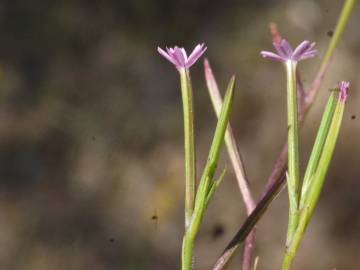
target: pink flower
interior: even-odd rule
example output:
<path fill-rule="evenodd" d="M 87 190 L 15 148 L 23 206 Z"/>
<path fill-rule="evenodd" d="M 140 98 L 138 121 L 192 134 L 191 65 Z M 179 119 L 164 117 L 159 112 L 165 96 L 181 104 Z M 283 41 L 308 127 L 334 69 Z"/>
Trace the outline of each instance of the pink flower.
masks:
<path fill-rule="evenodd" d="M 340 92 L 339 97 L 341 101 L 345 102 L 347 100 L 349 88 L 350 86 L 350 82 L 345 81 L 341 81 L 339 84 Z"/>
<path fill-rule="evenodd" d="M 277 43 L 275 41 L 273 44 L 277 52 L 277 54 L 272 52 L 266 51 L 261 51 L 260 54 L 265 58 L 269 58 L 273 60 L 283 62 L 292 61 L 296 62 L 310 58 L 316 56 L 318 51 L 313 49 L 316 44 L 315 42 L 304 41 L 300 44 L 298 45 L 294 51 L 293 50 L 288 42 L 284 39 Z"/>
<path fill-rule="evenodd" d="M 165 51 L 159 47 L 157 49 L 160 54 L 173 64 L 174 64 L 177 69 L 179 70 L 183 68 L 185 69 L 189 69 L 202 55 L 206 50 L 207 48 L 204 44 L 198 44 L 194 49 L 192 53 L 188 57 L 186 52 L 184 48 L 181 48 L 176 46 L 173 48 L 166 48 L 166 51 Z"/>

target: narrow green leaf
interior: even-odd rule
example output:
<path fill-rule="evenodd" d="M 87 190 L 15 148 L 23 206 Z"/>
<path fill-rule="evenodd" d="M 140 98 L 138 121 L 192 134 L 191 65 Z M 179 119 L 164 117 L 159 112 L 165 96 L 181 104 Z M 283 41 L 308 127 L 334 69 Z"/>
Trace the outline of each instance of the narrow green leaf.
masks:
<path fill-rule="evenodd" d="M 221 147 L 223 144 L 225 132 L 228 124 L 230 115 L 232 108 L 234 94 L 235 80 L 234 75 L 230 80 L 226 93 L 220 116 L 218 121 L 213 140 L 208 156 L 208 160 L 206 168 L 208 168 L 208 172 L 204 171 L 209 174 L 210 178 L 212 178 L 215 172 L 216 167 L 219 159 Z"/>
<path fill-rule="evenodd" d="M 311 184 L 309 188 L 309 192 L 308 196 L 304 199 L 304 207 L 307 208 L 311 216 L 313 212 L 317 202 L 324 183 L 325 178 L 329 168 L 330 162 L 331 161 L 336 144 L 338 136 L 342 121 L 345 104 L 339 97 L 331 123 L 329 130 L 318 165 Z"/>
<path fill-rule="evenodd" d="M 236 141 L 231 125 L 229 124 L 226 131 L 225 136 L 225 142 L 227 149 L 228 155 L 232 164 L 241 194 L 248 214 L 250 214 L 256 205 L 255 201 L 252 196 L 246 176 L 243 162 L 240 153 L 239 147 Z M 219 118 L 222 105 L 223 101 L 215 78 L 209 62 L 206 58 L 204 62 L 205 77 L 209 94 L 216 114 L 218 118 Z"/>
<path fill-rule="evenodd" d="M 206 164 L 201 178 L 197 195 L 196 193 L 195 207 L 193 215 L 189 228 L 192 237 L 195 237 L 199 229 L 202 218 L 204 213 L 206 209 L 206 202 L 209 192 L 211 188 L 211 183 L 210 183 L 213 179 L 217 165 L 219 160 L 221 148 L 223 144 L 225 132 L 228 124 L 233 102 L 235 82 L 235 77 L 232 77 L 229 83 L 224 100 L 220 116 L 218 121 L 213 139 Z"/>
<path fill-rule="evenodd" d="M 305 199 L 303 207 L 300 213 L 299 224 L 296 230 L 293 238 L 287 250 L 283 263 L 283 269 L 290 269 L 292 263 L 300 244 L 308 224 L 313 214 L 319 198 L 326 177 L 336 144 L 342 120 L 343 116 L 345 102 L 339 98 L 337 102 L 335 110 L 328 133 L 318 165 L 316 171 L 313 176 L 312 182 L 309 188 L 308 194 Z"/>
<path fill-rule="evenodd" d="M 318 166 L 319 160 L 321 156 L 323 149 L 330 127 L 334 114 L 337 102 L 337 98 L 338 94 L 335 90 L 332 90 L 329 99 L 322 117 L 321 123 L 316 137 L 315 141 L 306 170 L 303 182 L 301 195 L 300 210 L 302 207 L 312 178 Z"/>

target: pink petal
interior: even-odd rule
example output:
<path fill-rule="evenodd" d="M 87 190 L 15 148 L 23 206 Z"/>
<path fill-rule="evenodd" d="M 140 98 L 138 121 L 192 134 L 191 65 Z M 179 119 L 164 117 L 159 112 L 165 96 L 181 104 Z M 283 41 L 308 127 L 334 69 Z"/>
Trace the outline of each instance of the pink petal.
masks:
<path fill-rule="evenodd" d="M 185 61 L 184 62 L 186 63 L 188 58 L 187 55 L 187 54 L 184 48 L 182 48 L 180 49 L 182 54 Z"/>
<path fill-rule="evenodd" d="M 169 55 L 172 55 L 174 53 L 174 49 L 172 48 L 170 48 L 166 47 L 166 49 Z"/>
<path fill-rule="evenodd" d="M 282 39 L 280 43 L 281 44 L 277 43 L 274 42 L 273 45 L 280 56 L 286 58 L 290 58 L 292 54 L 292 49 L 289 43 L 284 39 Z"/>
<path fill-rule="evenodd" d="M 200 51 L 201 51 L 201 50 L 204 45 L 205 44 L 198 44 L 193 50 L 191 54 L 189 56 L 188 60 L 190 60 L 190 58 L 191 58 L 195 55 Z"/>
<path fill-rule="evenodd" d="M 183 67 L 185 67 L 185 62 L 186 58 L 185 60 L 183 53 L 179 47 L 175 47 L 173 50 L 172 57 L 176 60 L 177 64 L 177 66 L 178 68 Z"/>
<path fill-rule="evenodd" d="M 318 54 L 318 51 L 316 50 L 310 50 L 312 51 L 308 51 L 301 55 L 299 59 L 298 60 L 298 61 L 303 60 L 314 57 Z"/>
<path fill-rule="evenodd" d="M 340 100 L 344 102 L 346 101 L 348 97 L 348 93 L 350 85 L 350 82 L 345 81 L 341 81 L 339 84 L 340 92 L 339 96 Z"/>
<path fill-rule="evenodd" d="M 283 62 L 286 61 L 286 58 L 283 57 L 276 54 L 272 52 L 266 51 L 261 51 L 260 53 L 262 57 L 271 59 L 277 61 Z"/>
<path fill-rule="evenodd" d="M 310 45 L 310 48 L 309 46 L 308 50 L 312 50 L 316 44 L 316 42 L 312 42 Z"/>
<path fill-rule="evenodd" d="M 173 64 L 176 66 L 177 66 L 177 63 L 169 54 L 159 47 L 158 46 L 157 50 L 160 54 Z M 167 47 L 167 49 L 169 53 L 169 49 Z"/>
<path fill-rule="evenodd" d="M 204 44 L 199 45 L 198 44 L 190 55 L 188 59 L 186 64 L 186 68 L 190 68 L 203 54 L 207 49 L 207 47 L 204 47 Z"/>
<path fill-rule="evenodd" d="M 278 43 L 274 42 L 273 45 L 277 52 L 279 56 L 284 57 L 284 58 L 288 57 L 288 56 L 281 45 L 281 43 Z"/>
<path fill-rule="evenodd" d="M 301 57 L 304 54 L 309 50 L 312 44 L 308 41 L 303 41 L 300 45 L 299 44 L 292 55 L 292 59 L 296 61 L 298 61 Z"/>

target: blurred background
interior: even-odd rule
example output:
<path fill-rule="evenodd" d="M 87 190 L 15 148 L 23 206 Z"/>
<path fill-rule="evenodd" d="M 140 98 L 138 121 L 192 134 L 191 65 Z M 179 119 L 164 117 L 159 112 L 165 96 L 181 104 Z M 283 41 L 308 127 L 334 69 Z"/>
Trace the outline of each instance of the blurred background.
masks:
<path fill-rule="evenodd" d="M 262 59 L 259 55 L 260 50 L 272 50 L 268 22 L 276 22 L 282 34 L 294 45 L 305 39 L 317 42 L 320 56 L 299 64 L 305 86 L 309 86 L 317 71 L 333 30 L 343 2 L 334 0 L 272 1 L 197 0 L 171 1 L 166 0 L 74 1 L 23 1 L 1 0 L 0 8 L 0 270 L 46 270 L 179 269 L 183 222 L 183 140 L 182 111 L 178 75 L 175 69 L 155 51 L 157 46 L 184 46 L 189 52 L 197 43 L 205 42 L 208 47 L 207 53 L 222 92 L 231 75 L 236 74 L 238 80 L 234 109 L 231 120 L 245 162 L 254 197 L 258 199 L 286 136 L 285 76 L 280 64 Z M 341 80 L 351 80 L 352 87 L 338 144 L 323 194 L 296 261 L 295 269 L 359 269 L 360 223 L 360 146 L 359 76 L 360 62 L 360 8 L 356 7 L 313 108 L 302 131 L 302 159 L 305 166 L 328 94 L 328 89 Z M 230 168 L 206 215 L 197 244 L 196 255 L 197 269 L 209 269 L 245 218 L 245 211 L 233 174 Z M 258 269 L 279 269 L 283 253 L 287 222 L 287 195 L 284 191 L 270 208 L 259 224 L 256 254 L 260 257 Z M 216 122 L 205 84 L 201 59 L 191 70 L 194 87 L 198 170 L 202 170 Z M 229 269 L 240 269 L 241 255 L 239 250 Z M 229 163 L 224 152 L 220 168 Z"/>

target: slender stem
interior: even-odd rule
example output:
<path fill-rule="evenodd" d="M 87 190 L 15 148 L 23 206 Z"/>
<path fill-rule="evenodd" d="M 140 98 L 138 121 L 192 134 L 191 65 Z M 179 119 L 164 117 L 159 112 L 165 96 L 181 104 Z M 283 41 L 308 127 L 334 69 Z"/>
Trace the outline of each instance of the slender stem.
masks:
<path fill-rule="evenodd" d="M 209 202 L 217 187 L 223 178 L 224 173 L 220 177 L 219 182 L 215 182 L 214 177 L 224 140 L 225 133 L 227 128 L 232 108 L 234 98 L 235 78 L 234 75 L 230 80 L 221 111 L 210 148 L 207 161 L 198 187 L 196 195 L 195 206 L 191 220 L 187 228 L 183 239 L 182 262 L 182 270 L 191 270 L 193 263 L 193 256 L 195 240 L 199 231 L 202 220 Z"/>
<path fill-rule="evenodd" d="M 330 42 L 329 46 L 325 55 L 322 62 L 322 66 L 325 66 L 330 60 L 331 59 L 335 49 L 341 38 L 346 25 L 349 19 L 353 9 L 357 1 L 358 0 L 347 0 L 344 4 L 338 20 L 336 26 L 333 36 Z"/>
<path fill-rule="evenodd" d="M 306 201 L 302 209 L 300 209 L 301 213 L 297 227 L 290 244 L 287 248 L 283 262 L 282 270 L 290 270 L 296 254 L 300 246 L 301 241 L 303 238 L 306 229 L 314 212 L 316 206 L 325 180 L 326 175 L 328 171 L 329 165 L 332 158 L 336 143 L 340 128 L 344 110 L 344 106 L 345 102 L 339 101 L 337 103 L 334 115 L 331 120 L 331 125 L 327 134 L 325 143 L 319 162 L 317 171 L 315 173 L 312 187 L 309 192 L 310 194 L 306 197 Z"/>
<path fill-rule="evenodd" d="M 244 247 L 243 255 L 242 270 L 251 270 L 252 268 L 252 255 L 254 251 L 255 247 L 256 233 L 256 226 L 254 226 L 251 232 L 250 232 L 245 240 Z"/>
<path fill-rule="evenodd" d="M 311 106 L 317 94 L 321 84 L 324 79 L 325 74 L 328 68 L 337 46 L 342 37 L 345 28 L 348 22 L 352 12 L 358 0 L 346 0 L 344 4 L 336 25 L 333 36 L 331 40 L 321 64 L 321 66 L 314 80 L 311 85 L 310 89 L 308 90 L 305 102 L 306 102 L 306 106 L 305 110 L 308 110 Z"/>
<path fill-rule="evenodd" d="M 298 109 L 296 79 L 296 65 L 297 63 L 291 60 L 286 61 L 287 81 L 287 93 L 288 127 L 288 180 L 289 206 L 289 220 L 287 240 L 287 244 L 288 244 L 297 226 L 299 213 L 298 212 L 298 207 L 300 191 L 299 147 L 299 138 L 298 115 Z"/>
<path fill-rule="evenodd" d="M 189 226 L 192 216 L 194 208 L 195 195 L 196 173 L 196 166 L 194 129 L 194 121 L 193 102 L 191 81 L 190 77 L 189 70 L 184 68 L 180 70 L 181 87 L 183 107 L 184 127 L 184 134 L 185 156 L 185 229 Z"/>
<path fill-rule="evenodd" d="M 193 252 L 195 243 L 195 239 L 187 232 L 186 232 L 183 239 L 182 254 L 182 270 L 191 270 L 193 265 Z"/>

